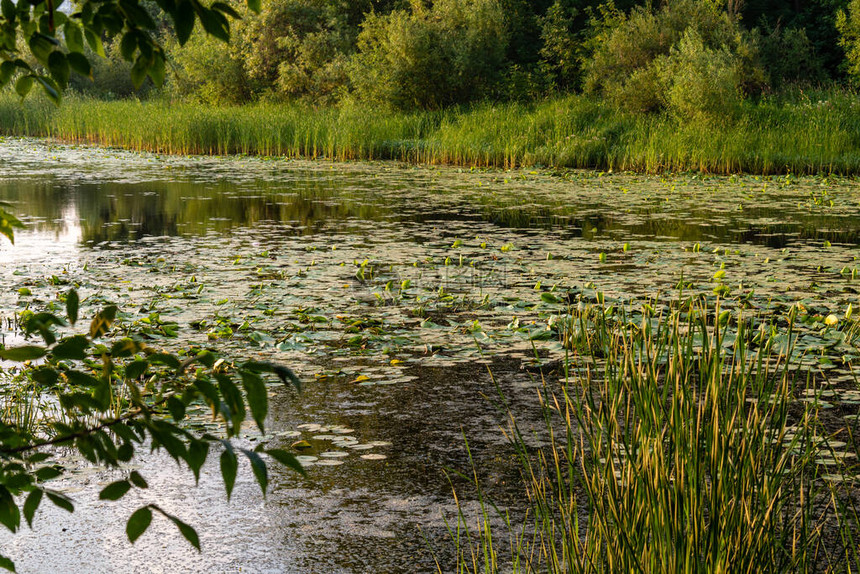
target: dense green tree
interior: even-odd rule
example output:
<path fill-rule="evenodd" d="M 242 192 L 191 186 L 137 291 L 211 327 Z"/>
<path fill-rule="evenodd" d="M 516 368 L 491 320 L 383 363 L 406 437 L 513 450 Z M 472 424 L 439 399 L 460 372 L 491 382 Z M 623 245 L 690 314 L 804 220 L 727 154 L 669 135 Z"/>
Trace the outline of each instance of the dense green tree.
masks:
<path fill-rule="evenodd" d="M 338 89 L 345 88 L 348 78 L 347 69 L 348 59 L 354 48 L 359 27 L 350 24 L 355 15 L 342 2 L 327 0 L 272 0 L 266 3 L 260 16 L 247 21 L 242 28 L 243 46 L 242 56 L 249 78 L 255 81 L 260 91 L 266 91 L 289 98 L 308 97 L 316 100 L 331 99 Z"/>
<path fill-rule="evenodd" d="M 243 49 L 240 42 L 235 40 L 229 45 L 225 45 L 217 38 L 206 35 L 195 35 L 182 47 L 176 40 L 168 39 L 166 43 L 168 59 L 171 63 L 172 74 L 169 79 L 169 88 L 172 93 L 184 98 L 196 99 L 209 104 L 236 104 L 246 102 L 252 98 L 254 91 L 242 57 Z"/>
<path fill-rule="evenodd" d="M 839 43 L 841 47 L 845 50 L 846 56 L 845 68 L 851 81 L 856 85 L 860 85 L 860 0 L 851 0 L 845 11 L 840 11 L 837 18 L 837 27 L 840 34 Z"/>
<path fill-rule="evenodd" d="M 358 39 L 358 51 L 353 60 L 350 76 L 357 96 L 365 101 L 402 108 L 438 108 L 495 95 L 502 78 L 508 45 L 508 36 L 502 4 L 497 0 L 437 0 L 429 6 L 417 1 L 413 2 L 409 10 L 402 9 L 383 15 L 372 13 L 367 16 Z"/>
<path fill-rule="evenodd" d="M 829 75 L 837 77 L 842 74 L 841 69 L 845 54 L 840 46 L 836 23 L 837 12 L 847 8 L 849 0 L 744 0 L 740 12 L 744 25 L 750 29 L 757 27 L 767 30 L 802 30 L 808 39 L 809 44 Z M 789 55 L 785 55 L 787 60 L 794 59 Z"/>
<path fill-rule="evenodd" d="M 686 120 L 708 117 L 716 120 L 728 117 L 743 95 L 760 89 L 766 84 L 766 74 L 760 64 L 756 46 L 750 35 L 741 29 L 736 19 L 714 5 L 696 0 L 671 0 L 655 11 L 647 7 L 636 7 L 628 16 L 615 10 L 608 12 L 604 19 L 608 24 L 595 36 L 593 57 L 587 62 L 585 89 L 631 111 L 644 112 L 668 109 Z"/>

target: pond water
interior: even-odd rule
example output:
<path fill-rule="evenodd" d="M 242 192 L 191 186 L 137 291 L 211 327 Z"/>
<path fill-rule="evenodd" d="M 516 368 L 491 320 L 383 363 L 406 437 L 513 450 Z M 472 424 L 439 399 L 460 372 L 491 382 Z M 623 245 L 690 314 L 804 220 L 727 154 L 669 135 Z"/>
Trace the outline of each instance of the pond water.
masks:
<path fill-rule="evenodd" d="M 0 196 L 28 226 L 0 246 L 0 318 L 56 304 L 57 294 L 77 286 L 85 315 L 110 302 L 120 306 L 120 326 L 142 330 L 153 344 L 175 349 L 192 345 L 211 347 L 234 357 L 271 359 L 291 366 L 305 382 L 302 393 L 272 385 L 269 435 L 248 434 L 241 440 L 288 447 L 298 436 L 309 440 L 308 477 L 278 471 L 265 501 L 245 468 L 231 502 L 227 502 L 215 468 L 207 467 L 193 497 L 183 493 L 192 476 L 155 453 L 139 463 L 152 488 L 110 505 L 97 501 L 98 489 L 118 476 L 67 457 L 72 476 L 57 484 L 79 503 L 74 517 L 43 506 L 33 529 L 1 537 L 2 553 L 16 560 L 18 571 L 102 572 L 133 571 L 302 572 L 416 572 L 449 566 L 452 552 L 444 521 L 457 517 L 447 469 L 469 471 L 468 440 L 480 478 L 496 502 L 518 514 L 523 496 L 494 401 L 496 381 L 521 415 L 524 428 L 541 425 L 535 407 L 539 378 L 521 366 L 564 356 L 550 328 L 561 302 L 599 298 L 629 306 L 677 297 L 680 290 L 723 295 L 727 306 L 746 304 L 764 313 L 797 301 L 821 317 L 860 308 L 860 194 L 856 181 L 832 178 L 655 176 L 621 174 L 479 171 L 382 163 L 336 163 L 239 158 L 180 158 L 15 139 L 0 140 Z M 155 501 L 197 527 L 205 550 L 199 556 L 165 523 L 148 532 L 132 547 L 125 538 L 124 521 L 139 504 Z M 805 341 L 813 365 L 849 365 L 859 356 L 854 346 L 829 339 L 825 328 L 809 327 Z M 462 481 L 452 478 L 467 512 L 475 512 L 474 496 Z M 21 337 L 3 320 L 5 343 L 17 343 Z"/>

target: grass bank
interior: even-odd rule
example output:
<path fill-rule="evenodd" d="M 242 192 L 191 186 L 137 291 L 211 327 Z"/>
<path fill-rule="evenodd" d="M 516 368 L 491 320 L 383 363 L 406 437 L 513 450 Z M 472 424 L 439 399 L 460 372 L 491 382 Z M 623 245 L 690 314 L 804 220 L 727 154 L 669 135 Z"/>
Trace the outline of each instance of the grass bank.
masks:
<path fill-rule="evenodd" d="M 567 96 L 532 104 L 489 104 L 436 112 L 395 112 L 350 106 L 320 109 L 267 103 L 215 108 L 186 103 L 121 101 L 107 102 L 70 97 L 59 108 L 33 97 L 22 103 L 10 93 L 0 97 L 0 130 L 4 135 L 39 136 L 164 153 L 193 154 L 246 154 L 295 157 L 322 157 L 340 160 L 365 159 L 392 159 L 410 162 L 500 167 L 533 166 L 627 170 L 647 172 L 696 170 L 717 173 L 860 173 L 860 99 L 851 92 L 834 90 L 746 104 L 737 120 L 707 124 L 684 124 L 666 116 L 648 116 L 621 113 L 599 102 L 580 96 Z"/>

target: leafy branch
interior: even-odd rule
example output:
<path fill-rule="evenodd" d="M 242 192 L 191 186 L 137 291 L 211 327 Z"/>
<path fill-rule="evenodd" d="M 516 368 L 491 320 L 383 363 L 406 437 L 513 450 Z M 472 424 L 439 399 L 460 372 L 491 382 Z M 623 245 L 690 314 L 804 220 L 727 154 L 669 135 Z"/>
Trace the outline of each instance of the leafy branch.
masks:
<path fill-rule="evenodd" d="M 68 12 L 60 10 L 64 0 L 0 0 L 0 88 L 14 81 L 14 89 L 23 99 L 35 85 L 41 86 L 48 98 L 59 104 L 62 92 L 67 86 L 72 72 L 92 79 L 92 68 L 86 48 L 98 56 L 105 57 L 104 40 L 119 38 L 121 57 L 132 63 L 131 76 L 134 86 L 139 87 L 148 76 L 158 87 L 164 82 L 166 57 L 159 40 L 160 35 L 174 35 L 182 46 L 188 41 L 198 21 L 206 33 L 224 41 L 230 38 L 230 20 L 240 18 L 239 14 L 229 3 L 221 1 L 206 3 L 196 0 L 155 0 L 155 6 L 145 5 L 138 0 L 80 0 Z M 260 0 L 246 0 L 250 11 L 259 12 L 261 8 Z M 29 55 L 22 53 L 25 45 Z"/>
<path fill-rule="evenodd" d="M 69 498 L 44 486 L 44 482 L 63 476 L 66 470 L 53 460 L 51 446 L 70 445 L 92 464 L 115 469 L 133 459 L 141 447 L 164 451 L 177 462 L 185 462 L 197 480 L 213 446 L 222 450 L 219 463 L 227 497 L 231 496 L 239 465 L 237 452 L 247 459 L 264 496 L 268 485 L 267 457 L 304 475 L 302 467 L 294 455 L 282 449 L 266 449 L 262 444 L 253 450 L 235 447 L 231 441 L 249 417 L 262 433 L 268 413 L 268 396 L 264 376 L 273 376 L 284 383 L 300 389 L 299 379 L 288 367 L 253 360 L 234 365 L 206 350 L 185 357 L 157 350 L 132 336 L 109 342 L 102 340 L 109 334 L 117 313 L 116 306 L 108 306 L 94 316 L 86 333 L 59 337 L 56 328 L 77 324 L 80 298 L 74 289 L 66 294 L 66 318 L 47 312 L 31 314 L 22 325 L 26 336 L 39 336 L 43 343 L 0 349 L 0 359 L 23 363 L 22 381 L 41 392 L 55 392 L 63 415 L 52 419 L 45 413 L 29 424 L 0 419 L 0 523 L 14 533 L 20 527 L 22 513 L 29 526 L 44 497 L 70 513 L 75 507 Z M 153 511 L 167 517 L 196 549 L 201 549 L 195 529 L 151 503 L 134 511 L 127 524 L 127 536 L 132 543 L 139 538 L 151 523 Z M 190 432 L 185 424 L 187 406 L 196 402 L 207 405 L 224 436 Z M 99 497 L 105 500 L 119 500 L 133 488 L 144 489 L 148 486 L 143 476 L 135 470 L 126 477 L 103 488 Z M 0 555 L 0 567 L 15 571 L 12 561 Z M 20 509 L 15 497 L 24 501 Z"/>

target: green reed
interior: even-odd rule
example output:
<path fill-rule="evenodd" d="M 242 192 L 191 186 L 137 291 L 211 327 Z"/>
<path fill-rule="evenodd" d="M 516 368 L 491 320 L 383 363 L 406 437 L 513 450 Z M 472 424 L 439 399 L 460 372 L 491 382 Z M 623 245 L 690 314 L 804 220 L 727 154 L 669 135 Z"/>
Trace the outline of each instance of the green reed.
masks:
<path fill-rule="evenodd" d="M 853 92 L 834 89 L 808 94 L 800 92 L 744 105 L 734 120 L 686 123 L 664 115 L 641 115 L 625 113 L 583 96 L 565 96 L 534 103 L 481 104 L 442 111 L 399 112 L 346 104 L 338 107 L 316 108 L 295 104 L 262 103 L 218 108 L 166 100 L 106 102 L 69 96 L 59 109 L 35 96 L 21 103 L 11 94 L 0 95 L 0 132 L 7 135 L 47 136 L 67 141 L 94 143 L 160 153 L 197 154 L 243 154 L 347 160 L 362 159 L 499 167 L 540 166 L 644 171 L 649 172 L 696 170 L 718 173 L 830 173 L 853 174 L 860 171 L 860 102 Z"/>
<path fill-rule="evenodd" d="M 787 348 L 778 341 L 793 341 L 794 308 L 780 325 L 783 340 L 773 336 L 773 323 L 689 301 L 657 315 L 649 306 L 640 314 L 609 315 L 603 306 L 573 308 L 558 334 L 569 351 L 561 383 L 544 381 L 542 399 L 547 447 L 536 449 L 519 428 L 516 414 L 509 411 L 509 436 L 519 458 L 529 511 L 520 526 L 507 521 L 489 538 L 492 520 L 484 510 L 473 538 L 458 540 L 459 572 L 499 571 L 495 564 L 510 562 L 506 570 L 517 572 L 685 572 L 853 572 L 858 567 L 858 513 L 854 503 L 857 450 L 851 426 L 836 428 L 822 419 L 820 402 L 797 400 L 815 391 L 815 378 L 796 369 L 791 343 Z M 495 558 L 492 566 L 473 557 L 503 555 L 502 540 L 512 546 L 507 561 Z M 462 525 L 475 522 L 461 515 Z M 835 465 L 821 463 L 831 457 Z"/>

